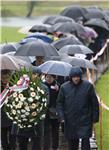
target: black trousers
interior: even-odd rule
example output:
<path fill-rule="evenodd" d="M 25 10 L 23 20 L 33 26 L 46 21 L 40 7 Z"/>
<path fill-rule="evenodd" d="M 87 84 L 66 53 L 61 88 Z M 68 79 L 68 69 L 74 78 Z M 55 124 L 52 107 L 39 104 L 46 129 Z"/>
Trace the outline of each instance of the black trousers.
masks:
<path fill-rule="evenodd" d="M 20 150 L 27 150 L 28 148 L 28 144 L 29 138 L 22 136 L 18 136 L 18 141 Z M 31 138 L 32 146 L 32 150 L 41 150 L 41 137 L 33 137 Z"/>
<path fill-rule="evenodd" d="M 68 150 L 78 150 L 79 146 L 79 139 L 75 139 L 71 140 L 68 140 Z M 82 138 L 81 145 L 81 150 L 91 150 L 90 145 L 90 143 L 89 138 L 84 138 L 83 140 Z"/>
<path fill-rule="evenodd" d="M 44 143 L 43 150 L 49 150 L 50 148 L 51 143 L 52 145 L 52 149 L 54 150 L 58 149 L 59 145 L 59 124 L 58 119 L 47 119 L 46 117 L 44 124 Z"/>
<path fill-rule="evenodd" d="M 3 150 L 15 150 L 16 146 L 16 137 L 11 134 L 11 126 L 7 127 L 1 127 L 1 143 Z"/>

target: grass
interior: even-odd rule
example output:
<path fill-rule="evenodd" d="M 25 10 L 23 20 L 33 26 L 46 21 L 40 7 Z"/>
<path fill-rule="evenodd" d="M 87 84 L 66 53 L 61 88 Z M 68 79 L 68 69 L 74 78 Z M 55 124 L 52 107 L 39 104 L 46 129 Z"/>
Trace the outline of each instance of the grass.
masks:
<path fill-rule="evenodd" d="M 109 70 L 104 74 L 103 74 L 101 78 L 96 84 L 96 90 L 99 95 L 103 101 L 105 105 L 106 104 L 109 108 Z M 101 150 L 109 150 L 109 111 L 108 111 L 104 109 L 102 109 L 102 147 L 103 149 Z M 98 146 L 100 147 L 100 124 L 99 122 L 96 126 L 96 134 Z"/>
<path fill-rule="evenodd" d="M 18 29 L 20 28 L 12 27 L 1 27 L 1 43 L 10 42 L 16 42 L 20 40 L 26 36 L 26 35 L 18 32 Z"/>
<path fill-rule="evenodd" d="M 90 1 L 90 0 L 86 2 L 86 1 L 77 0 L 76 2 L 74 1 L 69 1 L 65 0 L 67 1 L 36 1 L 32 14 L 32 16 L 46 15 L 53 14 L 58 14 L 66 7 L 70 5 L 80 5 L 84 7 L 91 6 L 96 6 L 106 9 L 104 8 L 108 8 L 109 4 L 109 2 L 107 0 L 101 1 L 99 2 L 95 0 L 94 2 Z M 29 5 L 29 1 L 2 1 L 1 4 L 2 8 L 1 6 L 1 16 L 7 17 L 10 16 L 26 16 L 28 12 Z"/>

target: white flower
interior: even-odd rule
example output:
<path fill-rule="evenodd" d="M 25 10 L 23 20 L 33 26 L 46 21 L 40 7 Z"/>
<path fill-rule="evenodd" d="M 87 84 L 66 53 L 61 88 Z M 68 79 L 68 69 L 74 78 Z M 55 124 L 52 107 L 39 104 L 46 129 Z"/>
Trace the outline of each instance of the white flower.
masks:
<path fill-rule="evenodd" d="M 15 106 L 15 102 L 13 100 L 12 105 Z"/>
<path fill-rule="evenodd" d="M 36 98 L 38 101 L 40 98 L 40 96 L 36 95 L 35 99 Z"/>
<path fill-rule="evenodd" d="M 27 112 L 23 109 L 20 111 L 23 113 Z"/>
<path fill-rule="evenodd" d="M 30 95 L 31 97 L 35 97 L 36 95 L 36 93 L 35 92 L 31 92 Z"/>
<path fill-rule="evenodd" d="M 17 110 L 17 113 L 20 114 L 21 113 L 20 110 Z"/>
<path fill-rule="evenodd" d="M 30 111 L 29 107 L 28 106 L 26 107 L 25 108 L 26 111 Z"/>
<path fill-rule="evenodd" d="M 45 114 L 44 113 L 41 117 L 41 119 L 44 119 L 45 118 Z"/>
<path fill-rule="evenodd" d="M 23 74 L 24 79 L 25 78 L 28 78 L 28 75 L 27 74 Z"/>
<path fill-rule="evenodd" d="M 20 101 L 17 105 L 17 108 L 22 108 L 23 103 L 21 102 Z"/>
<path fill-rule="evenodd" d="M 40 93 L 41 90 L 40 87 L 37 87 L 37 89 Z"/>
<path fill-rule="evenodd" d="M 22 80 L 18 80 L 17 83 L 17 85 L 21 85 L 22 84 Z"/>
<path fill-rule="evenodd" d="M 36 116 L 38 114 L 36 112 L 32 112 L 32 116 Z"/>
<path fill-rule="evenodd" d="M 42 98 L 42 102 L 46 102 L 48 100 L 46 98 Z"/>
<path fill-rule="evenodd" d="M 37 122 L 35 122 L 34 125 L 37 125 Z"/>
<path fill-rule="evenodd" d="M 16 115 L 15 119 L 18 120 L 18 117 Z"/>
<path fill-rule="evenodd" d="M 39 91 L 43 94 L 46 93 L 42 90 Z"/>
<path fill-rule="evenodd" d="M 47 107 L 47 103 L 45 103 L 44 106 Z"/>
<path fill-rule="evenodd" d="M 32 127 L 32 125 L 28 125 L 28 127 Z"/>
<path fill-rule="evenodd" d="M 37 105 L 34 103 L 32 103 L 31 108 L 34 109 L 35 109 Z"/>
<path fill-rule="evenodd" d="M 33 102 L 33 98 L 29 97 L 31 98 L 28 98 L 29 103 L 30 102 Z"/>
<path fill-rule="evenodd" d="M 17 122 L 15 121 L 12 123 L 17 124 Z"/>
<path fill-rule="evenodd" d="M 12 114 L 16 115 L 14 114 L 16 114 L 16 110 L 12 110 Z"/>
<path fill-rule="evenodd" d="M 35 81 L 33 84 L 34 85 L 36 85 Z"/>
<path fill-rule="evenodd" d="M 19 99 L 22 101 L 22 102 L 26 100 L 26 97 L 23 97 Z"/>
<path fill-rule="evenodd" d="M 25 118 L 26 116 L 25 115 L 21 115 L 21 118 Z"/>
<path fill-rule="evenodd" d="M 30 119 L 30 122 L 33 122 L 34 120 L 35 119 Z"/>
<path fill-rule="evenodd" d="M 32 91 L 34 91 L 34 88 L 32 87 L 29 89 Z"/>
<path fill-rule="evenodd" d="M 21 120 L 26 121 L 28 120 L 25 118 Z"/>
<path fill-rule="evenodd" d="M 25 115 L 27 116 L 31 113 L 28 112 L 26 112 Z"/>
<path fill-rule="evenodd" d="M 14 92 L 13 95 L 13 97 L 17 97 L 17 92 Z"/>
<path fill-rule="evenodd" d="M 17 103 L 19 99 L 18 98 L 17 96 L 15 99 L 15 100 Z"/>
<path fill-rule="evenodd" d="M 19 94 L 18 96 L 20 99 L 24 97 L 23 94 Z"/>

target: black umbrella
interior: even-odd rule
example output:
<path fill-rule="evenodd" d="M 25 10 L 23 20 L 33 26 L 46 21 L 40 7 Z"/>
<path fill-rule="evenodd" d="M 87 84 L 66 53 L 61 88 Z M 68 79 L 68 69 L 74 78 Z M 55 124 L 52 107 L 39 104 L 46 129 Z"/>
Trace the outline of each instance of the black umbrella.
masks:
<path fill-rule="evenodd" d="M 33 42 L 35 41 L 27 43 L 18 48 L 17 53 L 16 51 L 15 55 L 20 56 L 43 56 L 47 57 L 52 56 L 59 56 L 59 55 L 55 47 L 40 40 L 37 40 L 37 42 Z"/>
<path fill-rule="evenodd" d="M 30 28 L 29 31 L 30 32 L 44 32 L 51 33 L 52 31 L 51 26 L 46 24 L 38 24 L 40 25 L 35 25 Z"/>
<path fill-rule="evenodd" d="M 78 34 L 84 34 L 85 32 L 84 26 L 78 23 L 74 22 L 66 22 L 64 23 L 58 23 L 52 26 L 54 32 L 58 32 L 56 31 L 68 33 L 76 32 Z"/>
<path fill-rule="evenodd" d="M 93 19 L 88 20 L 90 21 L 85 22 L 85 25 L 97 28 L 99 28 L 108 32 L 109 32 L 109 29 L 105 21 L 101 19 L 97 18 L 93 18 Z"/>
<path fill-rule="evenodd" d="M 70 36 L 70 37 L 61 38 L 61 39 L 52 43 L 55 48 L 59 50 L 61 48 L 66 45 L 70 45 L 68 44 L 72 45 L 76 44 L 77 45 L 83 45 L 82 42 L 78 41 L 80 40 L 74 36 Z"/>
<path fill-rule="evenodd" d="M 78 66 L 83 68 L 96 69 L 97 69 L 95 65 L 88 60 L 80 58 L 68 56 L 64 58 L 62 58 L 62 61 L 69 63 L 74 66 Z"/>
<path fill-rule="evenodd" d="M 107 21 L 109 21 L 109 17 L 101 10 L 97 8 L 89 8 L 87 9 L 88 13 L 85 15 L 85 19 L 88 20 L 94 18 L 98 18 L 103 19 Z"/>
<path fill-rule="evenodd" d="M 9 52 L 13 52 L 11 51 L 15 52 L 16 50 L 15 46 L 12 44 L 4 44 L 0 46 L 0 54 L 3 54 Z"/>
<path fill-rule="evenodd" d="M 78 53 L 79 54 L 90 54 L 94 52 L 87 47 L 83 45 L 67 45 L 63 47 L 58 51 L 61 53 L 65 53 L 69 55 L 73 55 Z"/>
<path fill-rule="evenodd" d="M 46 24 L 53 25 L 57 23 L 64 22 L 74 22 L 74 20 L 68 17 L 59 15 L 55 15 L 53 16 L 49 16 L 45 19 L 44 23 Z"/>
<path fill-rule="evenodd" d="M 83 17 L 84 19 L 84 17 L 87 12 L 87 10 L 86 9 L 79 6 L 70 6 L 66 8 L 60 13 L 60 14 L 64 16 L 65 16 L 75 19 L 73 20 L 77 20 L 77 18 Z"/>

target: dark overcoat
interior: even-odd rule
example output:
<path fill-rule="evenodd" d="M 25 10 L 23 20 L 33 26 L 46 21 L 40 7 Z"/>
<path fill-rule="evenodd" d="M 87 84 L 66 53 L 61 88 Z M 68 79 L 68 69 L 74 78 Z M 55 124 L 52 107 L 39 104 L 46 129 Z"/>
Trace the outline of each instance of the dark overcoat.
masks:
<path fill-rule="evenodd" d="M 82 79 L 78 85 L 76 85 L 71 81 L 69 81 L 65 83 L 61 86 L 57 100 L 57 109 L 59 116 L 60 120 L 64 120 L 65 122 L 65 134 L 67 139 L 80 138 L 86 138 L 91 137 L 92 133 L 92 129 L 93 123 L 98 122 L 99 118 L 99 108 L 98 99 L 97 99 L 93 85 L 90 82 L 83 80 Z"/>

